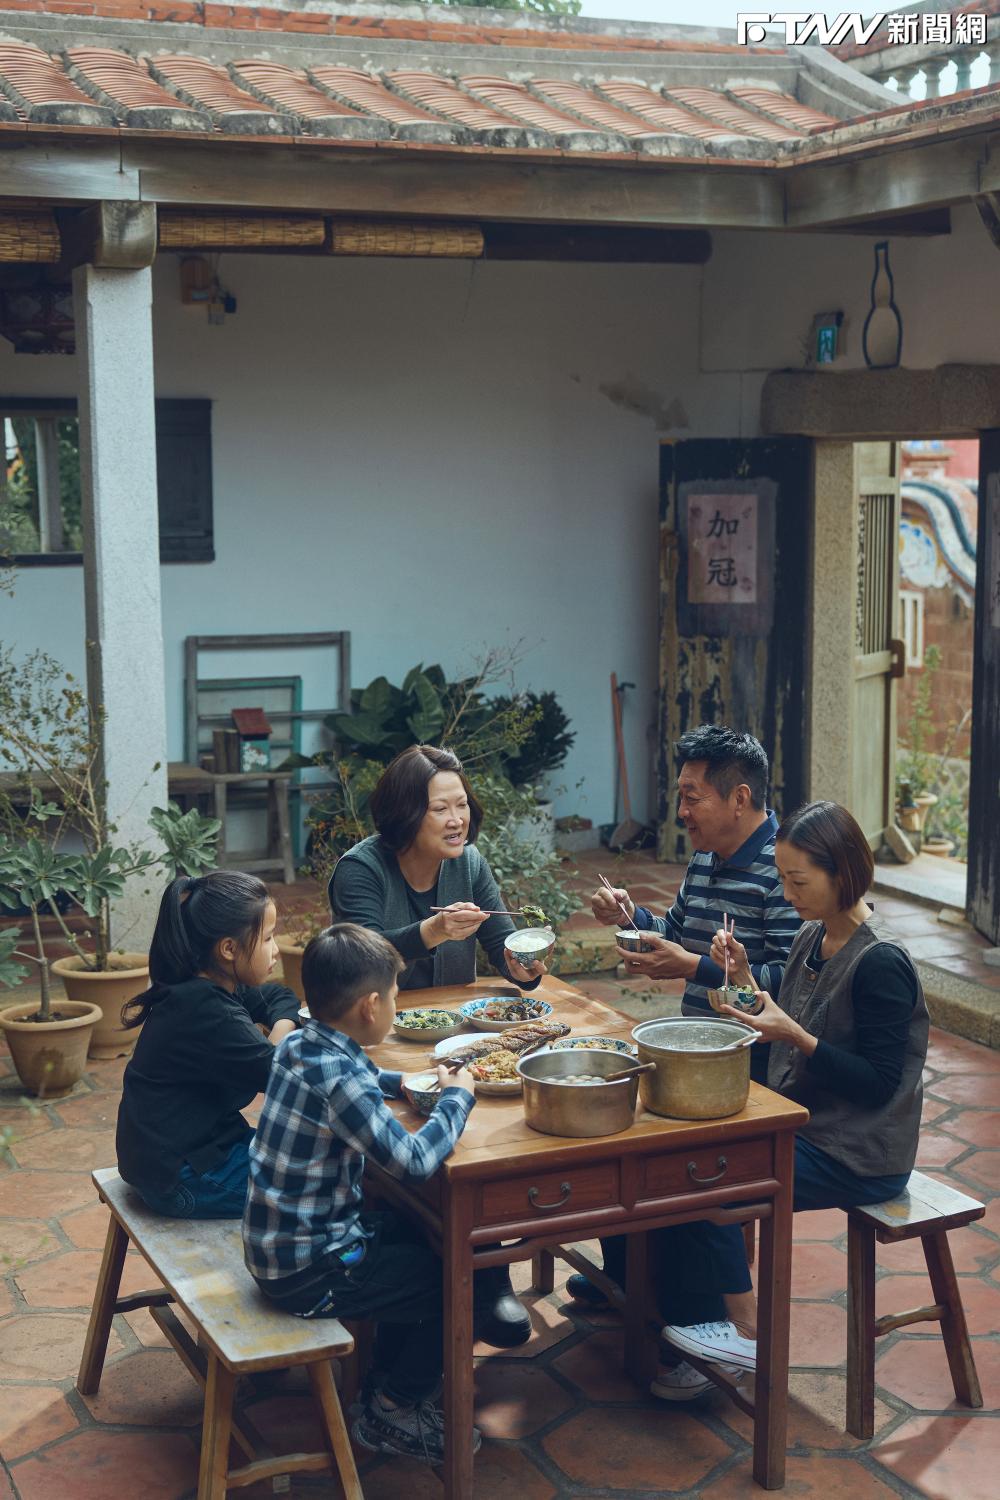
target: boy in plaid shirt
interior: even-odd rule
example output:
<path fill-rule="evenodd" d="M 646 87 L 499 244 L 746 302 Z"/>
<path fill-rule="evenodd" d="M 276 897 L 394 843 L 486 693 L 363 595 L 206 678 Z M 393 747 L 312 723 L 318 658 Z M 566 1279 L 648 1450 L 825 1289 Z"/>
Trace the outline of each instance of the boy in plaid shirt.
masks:
<path fill-rule="evenodd" d="M 376 1365 L 379 1372 L 354 1423 L 353 1436 L 366 1448 L 401 1454 L 434 1464 L 443 1462 L 443 1417 L 433 1400 L 443 1369 L 443 1306 L 441 1261 L 409 1222 L 393 1212 L 362 1213 L 362 1181 L 366 1155 L 397 1180 L 429 1179 L 450 1153 L 474 1105 L 474 1083 L 467 1070 L 438 1069 L 441 1095 L 425 1127 L 412 1134 L 398 1123 L 384 1100 L 401 1094 L 401 1074 L 378 1070 L 361 1049 L 382 1042 L 392 1026 L 401 960 L 384 936 L 348 922 L 328 928 L 307 946 L 301 972 L 311 1018 L 276 1049 L 257 1132 L 250 1150 L 250 1185 L 243 1225 L 246 1264 L 266 1297 L 302 1317 L 378 1318 Z"/>

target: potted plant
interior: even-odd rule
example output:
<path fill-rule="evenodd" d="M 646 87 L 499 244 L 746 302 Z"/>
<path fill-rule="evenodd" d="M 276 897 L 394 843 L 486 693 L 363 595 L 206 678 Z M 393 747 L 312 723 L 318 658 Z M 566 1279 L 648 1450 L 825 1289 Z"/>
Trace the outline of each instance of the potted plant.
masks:
<path fill-rule="evenodd" d="M 0 907 L 30 918 L 32 953 L 19 944 L 17 954 L 35 965 L 41 989 L 41 1005 L 29 1008 L 28 1026 L 53 1025 L 51 973 L 58 974 L 67 993 L 66 1005 L 97 1011 L 89 1048 L 92 1056 L 126 1055 L 134 1045 L 137 1032 L 121 1028 L 121 1007 L 148 985 L 147 956 L 113 946 L 111 932 L 112 903 L 123 893 L 127 879 L 156 872 L 196 874 L 212 865 L 219 822 L 171 805 L 154 811 L 149 822 L 160 838 L 161 850 L 120 845 L 106 812 L 105 789 L 98 775 L 98 725 L 79 686 L 49 656 L 38 651 L 17 664 L 7 652 L 0 655 L 0 757 L 10 768 L 0 793 Z M 50 918 L 71 956 L 49 961 L 42 929 L 42 919 Z M 89 922 L 83 933 L 71 929 L 66 911 L 81 913 Z M 7 1008 L 0 1016 L 0 1026 L 10 1034 L 15 1016 L 23 1007 Z"/>
<path fill-rule="evenodd" d="M 570 721 L 552 690 L 539 694 L 528 691 L 515 700 L 493 700 L 507 709 L 509 703 L 518 703 L 525 718 L 526 729 L 519 746 L 501 756 L 502 771 L 516 788 L 530 789 L 535 802 L 519 832 L 523 842 L 534 842 L 547 852 L 554 851 L 555 835 L 553 804 L 546 786 L 547 775 L 563 765 L 576 736 L 569 728 Z"/>

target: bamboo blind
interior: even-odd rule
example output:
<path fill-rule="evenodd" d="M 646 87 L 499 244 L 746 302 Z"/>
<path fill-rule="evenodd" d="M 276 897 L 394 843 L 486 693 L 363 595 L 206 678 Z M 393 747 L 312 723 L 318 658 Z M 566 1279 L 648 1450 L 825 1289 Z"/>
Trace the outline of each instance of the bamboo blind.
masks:
<path fill-rule="evenodd" d="M 331 252 L 336 255 L 417 257 L 459 257 L 474 258 L 482 256 L 484 247 L 483 233 L 479 227 L 459 224 L 350 220 L 332 220 L 331 229 Z"/>
<path fill-rule="evenodd" d="M 56 263 L 61 258 L 61 246 L 58 229 L 53 214 L 44 211 L 19 210 L 0 212 L 0 262 Z"/>
<path fill-rule="evenodd" d="M 164 249 L 205 249 L 209 250 L 271 248 L 296 249 L 322 247 L 327 236 L 323 218 L 299 216 L 249 216 L 217 213 L 213 214 L 161 211 L 159 218 L 159 248 Z"/>

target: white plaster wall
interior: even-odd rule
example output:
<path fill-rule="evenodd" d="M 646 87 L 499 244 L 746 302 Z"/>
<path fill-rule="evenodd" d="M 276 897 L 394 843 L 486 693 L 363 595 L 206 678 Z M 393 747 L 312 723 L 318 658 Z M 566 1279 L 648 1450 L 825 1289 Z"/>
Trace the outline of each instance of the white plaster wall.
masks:
<path fill-rule="evenodd" d="M 614 767 L 607 677 L 612 669 L 638 685 L 627 707 L 627 739 L 637 813 L 652 812 L 649 727 L 656 714 L 657 447 L 661 438 L 756 435 L 761 385 L 768 369 L 802 367 L 802 341 L 816 312 L 841 306 L 849 317 L 846 368 L 859 367 L 875 237 L 722 233 L 705 268 L 450 263 L 222 257 L 221 278 L 239 299 L 239 312 L 219 329 L 179 302 L 177 261 L 164 256 L 155 269 L 155 347 L 157 394 L 212 398 L 217 562 L 162 570 L 171 758 L 182 755 L 183 638 L 188 634 L 347 628 L 352 632 L 355 685 L 383 672 L 396 681 L 418 659 L 463 672 L 487 647 L 525 641 L 519 686 L 557 690 L 577 732 L 558 809 L 610 820 Z M 955 210 L 952 236 L 891 242 L 907 366 L 995 360 L 1000 343 L 999 260 L 973 209 Z M 24 570 L 13 603 L 0 598 L 0 638 L 50 650 L 78 673 L 83 668 L 83 603 L 79 568 Z M 0 392 L 72 394 L 75 360 L 15 356 L 0 342 Z M 303 672 L 323 673 L 303 660 L 272 667 Z"/>
<path fill-rule="evenodd" d="M 397 681 L 417 659 L 465 672 L 488 647 L 524 641 L 519 686 L 557 690 L 577 733 L 559 806 L 605 822 L 612 816 L 613 754 L 608 680 L 611 670 L 638 685 L 625 710 L 636 812 L 647 813 L 650 758 L 646 727 L 655 719 L 658 446 L 663 412 L 678 398 L 692 422 L 700 422 L 696 373 L 699 268 L 517 265 L 228 257 L 221 262 L 222 281 L 238 297 L 239 311 L 221 329 L 178 301 L 177 260 L 163 257 L 155 269 L 155 346 L 157 395 L 212 397 L 216 563 L 165 567 L 162 576 L 171 759 L 182 755 L 183 638 L 188 634 L 350 629 L 355 685 L 382 672 Z M 41 644 L 77 671 L 82 670 L 83 605 L 79 568 L 23 570 L 13 607 L 0 600 L 0 636 L 24 649 Z M 12 395 L 74 392 L 75 360 L 15 356 L 0 345 L 0 389 Z M 268 658 L 269 671 L 306 670 L 306 663 Z M 601 394 L 601 385 L 625 387 L 625 396 Z M 237 664 L 207 663 L 228 676 Z"/>

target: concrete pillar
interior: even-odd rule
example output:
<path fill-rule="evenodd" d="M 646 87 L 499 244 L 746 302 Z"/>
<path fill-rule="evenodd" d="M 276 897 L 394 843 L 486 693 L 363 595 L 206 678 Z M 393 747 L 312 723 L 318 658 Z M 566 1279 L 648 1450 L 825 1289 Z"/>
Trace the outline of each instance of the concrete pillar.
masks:
<path fill-rule="evenodd" d="M 926 98 L 935 99 L 941 97 L 941 81 L 943 73 L 948 69 L 950 58 L 944 57 L 931 60 L 925 66 L 924 70 L 926 78 Z"/>
<path fill-rule="evenodd" d="M 819 440 L 815 444 L 809 727 L 809 797 L 835 800 L 846 806 L 852 805 L 854 673 L 858 554 L 858 508 L 855 496 L 854 444 L 849 440 Z"/>
<path fill-rule="evenodd" d="M 115 843 L 159 846 L 147 822 L 151 809 L 167 799 L 165 693 L 157 502 L 150 268 L 110 269 L 84 263 L 72 273 L 80 381 L 78 397 L 81 464 L 88 692 L 102 714 L 101 745 L 109 821 L 116 826 Z M 157 891 L 160 881 L 134 878 L 113 911 L 113 941 L 138 952 L 147 948 L 156 914 L 157 897 L 142 894 L 151 885 Z"/>

